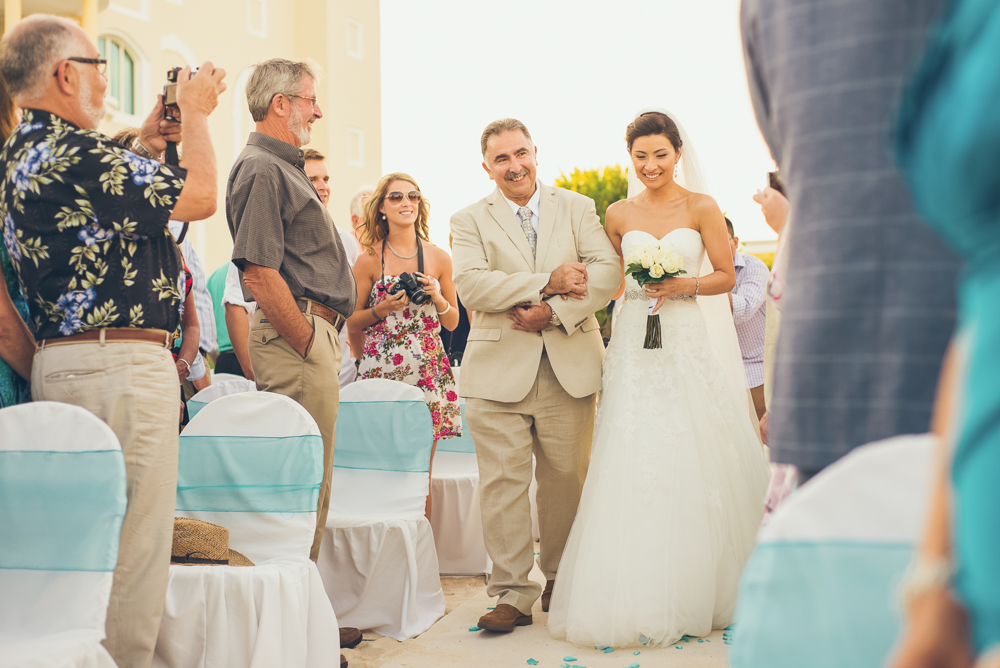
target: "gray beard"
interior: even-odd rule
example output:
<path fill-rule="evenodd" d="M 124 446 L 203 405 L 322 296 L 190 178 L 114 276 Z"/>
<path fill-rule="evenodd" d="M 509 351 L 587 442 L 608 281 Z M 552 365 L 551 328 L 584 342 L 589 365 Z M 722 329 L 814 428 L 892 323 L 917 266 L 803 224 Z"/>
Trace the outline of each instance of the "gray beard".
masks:
<path fill-rule="evenodd" d="M 301 146 L 307 145 L 311 140 L 311 131 L 306 122 L 304 116 L 297 106 L 292 108 L 287 127 L 298 139 Z"/>
<path fill-rule="evenodd" d="M 99 107 L 94 107 L 89 103 L 92 93 L 92 89 L 88 82 L 81 80 L 80 100 L 79 100 L 81 112 L 84 116 L 88 123 L 88 129 L 92 129 L 96 130 L 100 122 L 105 116 L 107 112 L 107 106 L 104 101 Z"/>

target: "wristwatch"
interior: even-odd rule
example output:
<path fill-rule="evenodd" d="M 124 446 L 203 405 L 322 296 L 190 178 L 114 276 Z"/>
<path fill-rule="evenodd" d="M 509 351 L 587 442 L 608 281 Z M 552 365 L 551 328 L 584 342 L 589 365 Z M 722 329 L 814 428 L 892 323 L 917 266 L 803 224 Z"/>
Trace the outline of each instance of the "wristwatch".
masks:
<path fill-rule="evenodd" d="M 548 301 L 548 299 L 544 300 L 549 304 L 551 313 L 550 320 L 550 324 L 555 327 L 559 327 L 562 323 L 561 320 L 554 310 L 551 305 Z"/>

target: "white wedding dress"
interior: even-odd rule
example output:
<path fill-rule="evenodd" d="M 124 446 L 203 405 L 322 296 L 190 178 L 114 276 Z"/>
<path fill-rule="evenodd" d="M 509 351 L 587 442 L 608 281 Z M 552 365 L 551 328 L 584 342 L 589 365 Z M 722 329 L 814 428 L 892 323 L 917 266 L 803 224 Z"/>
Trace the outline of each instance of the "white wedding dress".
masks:
<path fill-rule="evenodd" d="M 548 621 L 551 634 L 575 643 L 619 647 L 639 644 L 643 635 L 652 643 L 673 643 L 684 635 L 701 636 L 732 623 L 738 581 L 761 519 L 770 469 L 738 391 L 734 391 L 712 349 L 701 308 L 694 300 L 667 301 L 659 312 L 663 349 L 643 349 L 649 301 L 631 275 L 604 363 L 602 395 L 596 418 L 591 462 L 577 515 L 558 568 Z M 688 276 L 698 275 L 705 252 L 700 232 L 683 227 L 664 236 L 683 258 Z M 637 243 L 657 240 L 645 231 L 630 231 L 621 240 L 624 255 Z"/>

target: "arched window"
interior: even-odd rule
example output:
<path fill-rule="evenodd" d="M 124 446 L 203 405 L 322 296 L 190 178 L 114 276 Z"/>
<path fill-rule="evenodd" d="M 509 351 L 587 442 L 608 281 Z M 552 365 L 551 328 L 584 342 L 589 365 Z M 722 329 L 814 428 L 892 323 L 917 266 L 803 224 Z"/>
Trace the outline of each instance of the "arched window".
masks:
<path fill-rule="evenodd" d="M 111 36 L 103 36 L 98 39 L 98 46 L 101 57 L 108 60 L 107 76 L 109 81 L 108 92 L 108 101 L 115 105 L 118 111 L 131 115 L 135 114 L 136 64 L 136 58 L 122 42 Z"/>

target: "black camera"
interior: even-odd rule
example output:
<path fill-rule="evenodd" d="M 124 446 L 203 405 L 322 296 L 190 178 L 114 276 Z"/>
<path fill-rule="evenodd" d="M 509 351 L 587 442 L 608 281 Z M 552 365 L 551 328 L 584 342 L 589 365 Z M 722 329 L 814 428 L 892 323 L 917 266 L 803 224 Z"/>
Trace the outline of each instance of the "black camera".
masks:
<path fill-rule="evenodd" d="M 390 288 L 389 294 L 394 295 L 403 290 L 412 304 L 420 306 L 430 302 L 431 298 L 423 289 L 422 285 L 415 274 L 405 272 L 400 275 L 397 283 Z"/>
<path fill-rule="evenodd" d="M 168 83 L 163 87 L 163 102 L 164 106 L 176 106 L 177 102 L 176 94 L 177 78 L 183 68 L 175 67 L 167 71 L 167 79 Z M 198 69 L 193 69 L 190 76 L 193 76 L 197 73 Z"/>

